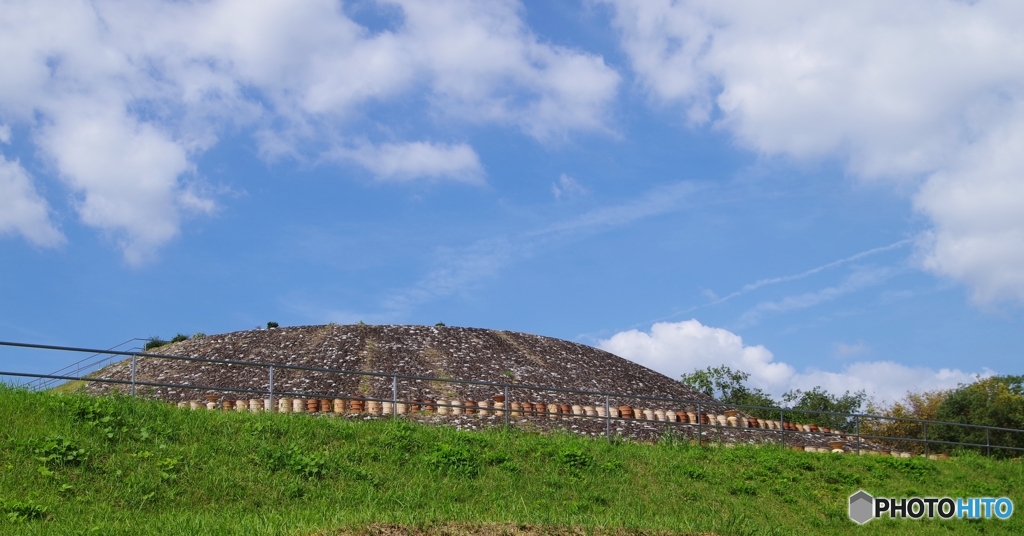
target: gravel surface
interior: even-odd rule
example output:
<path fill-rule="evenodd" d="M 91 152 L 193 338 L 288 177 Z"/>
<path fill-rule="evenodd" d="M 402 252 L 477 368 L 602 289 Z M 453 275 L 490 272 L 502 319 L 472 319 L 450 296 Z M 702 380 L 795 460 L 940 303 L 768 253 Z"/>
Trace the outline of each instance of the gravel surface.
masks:
<path fill-rule="evenodd" d="M 639 400 L 632 395 L 714 403 L 715 399 L 686 387 L 676 380 L 607 352 L 589 346 L 553 338 L 515 332 L 459 327 L 380 325 L 340 325 L 332 324 L 234 332 L 170 344 L 150 351 L 166 355 L 418 376 L 437 380 L 398 379 L 398 398 L 408 400 L 488 400 L 503 393 L 503 387 L 452 383 L 438 380 L 456 379 L 626 394 L 609 398 L 609 405 L 693 411 L 692 404 Z M 211 364 L 149 357 L 136 360 L 136 381 L 202 386 L 206 388 L 139 387 L 136 393 L 173 402 L 216 396 L 231 400 L 265 397 L 269 387 L 268 368 L 243 365 Z M 274 397 L 293 395 L 332 398 L 356 397 L 387 400 L 392 399 L 392 379 L 345 373 L 274 369 Z M 697 426 L 640 420 L 612 420 L 611 434 L 649 442 L 669 434 L 688 439 L 696 438 Z M 591 436 L 605 435 L 604 419 L 531 417 L 510 419 L 515 426 L 540 431 L 560 429 Z M 510 401 L 604 406 L 604 396 L 512 387 L 508 390 Z M 779 441 L 778 431 L 704 426 L 705 441 L 762 443 Z M 462 428 L 476 428 L 504 424 L 504 417 L 424 414 L 403 417 L 450 424 Z M 127 380 L 131 377 L 130 358 L 97 371 L 93 377 Z M 787 432 L 787 444 L 825 446 L 829 438 L 821 434 L 804 435 Z M 87 389 L 97 395 L 115 389 L 127 392 L 128 386 L 90 382 Z M 259 391 L 255 394 L 231 392 L 224 388 Z M 708 411 L 721 413 L 726 407 L 719 406 Z M 376 418 L 352 415 L 345 418 Z"/>

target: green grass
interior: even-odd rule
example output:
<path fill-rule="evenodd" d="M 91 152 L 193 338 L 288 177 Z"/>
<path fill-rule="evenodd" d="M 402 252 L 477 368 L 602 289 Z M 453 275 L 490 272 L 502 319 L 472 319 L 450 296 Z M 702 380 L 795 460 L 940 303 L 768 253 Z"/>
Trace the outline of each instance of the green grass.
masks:
<path fill-rule="evenodd" d="M 651 532 L 738 534 L 983 534 L 1024 533 L 1024 513 L 1008 520 L 952 521 L 875 520 L 860 528 L 846 518 L 846 496 L 860 488 L 885 496 L 1007 496 L 1023 505 L 1024 464 L 966 455 L 947 461 L 846 456 L 794 452 L 771 447 L 705 448 L 668 442 L 651 445 L 588 439 L 567 435 L 544 436 L 517 431 L 468 432 L 387 420 L 354 421 L 303 416 L 189 411 L 125 397 L 96 399 L 74 394 L 31 393 L 0 386 L 0 534 L 329 534 L 374 523 L 390 523 L 416 528 L 451 524 L 510 523 L 552 528 L 579 527 L 592 532 Z"/>

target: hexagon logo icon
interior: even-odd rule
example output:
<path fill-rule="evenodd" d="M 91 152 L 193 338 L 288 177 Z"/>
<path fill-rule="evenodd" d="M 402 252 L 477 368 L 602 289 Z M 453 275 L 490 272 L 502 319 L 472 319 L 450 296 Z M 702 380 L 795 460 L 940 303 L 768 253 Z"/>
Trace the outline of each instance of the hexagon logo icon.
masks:
<path fill-rule="evenodd" d="M 873 496 L 862 490 L 859 491 L 849 496 L 848 514 L 850 519 L 858 524 L 865 524 L 873 518 Z"/>

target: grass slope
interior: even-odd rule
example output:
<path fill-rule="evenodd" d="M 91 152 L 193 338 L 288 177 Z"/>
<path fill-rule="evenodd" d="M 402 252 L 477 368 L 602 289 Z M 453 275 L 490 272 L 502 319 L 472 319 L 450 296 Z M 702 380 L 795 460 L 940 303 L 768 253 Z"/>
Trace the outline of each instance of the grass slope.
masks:
<path fill-rule="evenodd" d="M 1018 461 L 996 461 L 969 454 L 947 461 L 811 454 L 770 448 L 704 448 L 667 442 L 651 445 L 587 439 L 568 435 L 545 436 L 517 431 L 468 432 L 385 420 L 357 421 L 299 416 L 178 410 L 161 403 L 127 398 L 92 398 L 81 395 L 32 393 L 0 386 L 0 534 L 354 534 L 373 524 L 392 534 L 403 528 L 451 534 L 474 528 L 495 533 L 559 532 L 769 534 L 1024 534 L 1024 513 L 1007 520 L 951 521 L 876 520 L 860 528 L 846 518 L 846 496 L 861 487 L 878 496 L 1008 496 L 1021 505 L 1024 469 Z"/>

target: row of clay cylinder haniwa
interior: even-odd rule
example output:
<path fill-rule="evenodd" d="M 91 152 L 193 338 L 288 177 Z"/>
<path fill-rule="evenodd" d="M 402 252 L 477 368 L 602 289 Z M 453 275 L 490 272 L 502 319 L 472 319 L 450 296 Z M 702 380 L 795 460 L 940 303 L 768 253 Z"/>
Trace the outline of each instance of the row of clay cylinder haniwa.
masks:
<path fill-rule="evenodd" d="M 509 415 L 513 417 L 539 416 L 551 418 L 574 417 L 603 417 L 696 424 L 720 426 L 812 432 L 833 433 L 831 429 L 811 424 L 797 424 L 744 416 L 732 409 L 720 414 L 701 412 L 700 417 L 693 411 L 636 408 L 626 405 L 608 408 L 608 416 L 604 406 L 577 405 L 537 402 L 512 402 L 508 405 Z M 276 400 L 277 411 L 281 413 L 357 413 L 384 414 L 418 412 L 457 415 L 470 414 L 503 416 L 505 409 L 504 397 L 496 396 L 492 401 L 452 400 L 418 400 L 396 402 L 367 400 L 359 398 L 293 398 L 283 397 Z M 199 401 L 178 402 L 178 406 L 199 409 L 258 412 L 270 410 L 271 399 L 227 400 L 211 394 L 204 403 Z"/>

